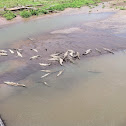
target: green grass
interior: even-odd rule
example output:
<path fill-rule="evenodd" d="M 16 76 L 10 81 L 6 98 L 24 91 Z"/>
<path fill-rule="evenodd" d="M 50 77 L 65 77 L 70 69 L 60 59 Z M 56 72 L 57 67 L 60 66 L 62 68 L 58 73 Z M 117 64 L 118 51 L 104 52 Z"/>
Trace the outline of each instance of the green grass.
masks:
<path fill-rule="evenodd" d="M 0 0 L 0 8 L 3 8 L 5 5 L 8 9 L 8 7 L 12 7 L 20 5 L 25 5 L 23 6 L 27 5 L 31 5 L 36 6 L 38 4 L 43 4 L 44 6 L 56 4 L 66 4 L 64 3 L 68 4 L 72 4 L 71 3 L 75 6 L 77 6 L 73 4 L 82 5 L 84 5 L 94 3 L 95 3 L 99 0 Z"/>
<path fill-rule="evenodd" d="M 38 9 L 39 13 L 42 14 L 48 14 L 50 12 L 48 10 L 44 9 Z"/>
<path fill-rule="evenodd" d="M 116 9 L 125 10 L 126 10 L 126 7 L 120 6 L 121 7 L 117 6 L 116 5 Z"/>
<path fill-rule="evenodd" d="M 19 12 L 14 13 L 12 14 L 13 13 L 8 13 L 4 14 L 4 17 L 9 17 L 6 19 L 10 19 L 15 17 L 15 14 L 20 14 L 23 18 L 27 18 L 33 15 L 48 14 L 49 12 L 58 11 L 62 11 L 66 8 L 79 8 L 86 5 L 87 6 L 93 5 L 96 6 L 98 5 L 99 0 L 0 0 L 0 8 L 5 8 L 3 7 L 9 8 L 19 6 L 33 5 L 31 6 L 38 8 L 35 10 L 26 10 Z M 43 5 L 39 7 L 36 5 L 41 4 Z"/>
<path fill-rule="evenodd" d="M 12 13 L 14 12 L 7 11 L 4 15 L 3 13 L 3 17 L 4 17 L 8 20 L 10 20 L 16 17 L 16 14 Z"/>
<path fill-rule="evenodd" d="M 30 10 L 31 15 L 39 15 L 39 10 Z"/>
<path fill-rule="evenodd" d="M 20 16 L 24 17 L 22 18 L 27 18 L 31 16 L 32 15 L 30 11 L 24 11 L 26 10 L 20 12 Z"/>
<path fill-rule="evenodd" d="M 126 8 L 124 7 L 120 7 L 120 10 L 126 10 Z"/>

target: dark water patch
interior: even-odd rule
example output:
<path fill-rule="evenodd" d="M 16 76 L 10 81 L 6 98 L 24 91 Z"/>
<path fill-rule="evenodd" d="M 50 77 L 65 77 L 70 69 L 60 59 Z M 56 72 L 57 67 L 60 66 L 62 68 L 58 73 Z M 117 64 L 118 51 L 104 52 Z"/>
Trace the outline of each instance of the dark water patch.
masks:
<path fill-rule="evenodd" d="M 13 69 L 0 75 L 0 80 L 2 84 L 4 81 L 8 81 L 17 82 L 24 79 L 25 78 L 31 74 L 35 72 L 40 68 L 39 65 L 34 64 L 36 65 L 31 64 L 33 65 L 30 65 L 26 66 L 28 65 L 18 67 L 17 69 Z"/>

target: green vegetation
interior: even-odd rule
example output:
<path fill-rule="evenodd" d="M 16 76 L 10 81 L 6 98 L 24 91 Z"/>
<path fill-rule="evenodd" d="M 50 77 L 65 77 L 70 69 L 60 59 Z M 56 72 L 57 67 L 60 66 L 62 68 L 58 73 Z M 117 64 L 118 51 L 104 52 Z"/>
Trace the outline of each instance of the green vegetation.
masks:
<path fill-rule="evenodd" d="M 41 4 L 45 6 L 57 5 L 55 4 L 59 5 L 64 4 L 68 7 L 68 6 L 70 7 L 74 7 L 90 4 L 94 4 L 98 2 L 98 0 L 0 0 L 0 8 L 2 8 L 6 6 L 8 8 L 14 7 L 17 6 L 24 5 L 22 6 L 30 5 L 37 6 L 35 5 Z"/>
<path fill-rule="evenodd" d="M 39 10 L 30 10 L 31 15 L 39 15 Z"/>
<path fill-rule="evenodd" d="M 48 10 L 44 9 L 39 9 L 38 11 L 40 12 L 38 13 L 47 14 L 50 12 Z"/>
<path fill-rule="evenodd" d="M 24 11 L 26 10 L 22 11 L 21 10 L 20 14 L 23 18 L 27 18 L 31 16 L 32 15 L 30 11 Z"/>
<path fill-rule="evenodd" d="M 103 5 L 102 8 L 105 8 L 105 5 Z"/>
<path fill-rule="evenodd" d="M 16 17 L 16 14 L 12 13 L 14 12 L 8 11 L 4 14 L 3 13 L 3 17 L 4 17 L 8 20 L 10 20 Z"/>
<path fill-rule="evenodd" d="M 120 6 L 121 7 L 117 6 L 116 5 L 116 9 L 125 10 L 126 10 L 126 7 Z"/>
<path fill-rule="evenodd" d="M 0 11 L 0 16 L 4 15 L 5 13 L 6 15 L 6 11 Z"/>
<path fill-rule="evenodd" d="M 17 11 L 14 13 L 9 11 L 1 12 L 0 11 L 0 16 L 1 15 L 5 17 L 9 20 L 15 17 L 16 17 L 17 14 L 20 14 L 23 18 L 27 18 L 33 15 L 47 14 L 51 12 L 58 11 L 62 11 L 66 8 L 79 8 L 85 5 L 90 7 L 91 8 L 93 7 L 89 5 L 97 6 L 100 1 L 98 0 L 0 0 L 0 8 L 5 8 L 3 7 L 10 8 L 20 6 L 25 6 L 29 5 L 35 8 L 36 9 L 26 10 Z M 1 14 L 1 13 L 3 13 L 5 14 Z"/>
<path fill-rule="evenodd" d="M 120 10 L 126 10 L 126 8 L 124 7 L 120 7 Z"/>

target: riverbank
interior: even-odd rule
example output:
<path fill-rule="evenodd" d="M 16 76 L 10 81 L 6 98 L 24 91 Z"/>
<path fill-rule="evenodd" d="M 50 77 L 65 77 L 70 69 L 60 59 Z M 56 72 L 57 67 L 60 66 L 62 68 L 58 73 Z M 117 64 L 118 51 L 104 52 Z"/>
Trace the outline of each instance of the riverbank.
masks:
<path fill-rule="evenodd" d="M 23 22 L 27 21 L 40 19 L 43 18 L 51 17 L 67 13 L 97 13 L 109 11 L 118 11 L 120 8 L 117 6 L 122 6 L 122 4 L 120 3 L 126 4 L 126 3 L 122 2 L 121 1 L 123 0 L 117 2 L 115 1 L 106 0 L 102 0 L 102 3 L 97 4 L 100 6 L 89 5 L 91 6 L 86 6 L 79 8 L 67 8 L 63 11 L 57 11 L 47 14 L 37 16 L 33 16 L 27 19 L 28 18 L 22 18 L 21 16 L 17 15 L 18 16 L 10 21 L 6 20 L 5 18 L 0 16 L 0 27 L 3 27 L 10 24 L 14 24 L 16 23 Z M 101 6 L 101 9 L 98 7 Z"/>
<path fill-rule="evenodd" d="M 100 1 L 98 0 L 68 0 L 67 1 L 65 0 L 60 1 L 54 0 L 49 0 L 51 1 L 45 0 L 46 1 L 41 0 L 41 1 L 28 0 L 22 1 L 24 0 L 13 0 L 5 1 L 1 0 L 0 3 L 0 15 L 8 20 L 12 20 L 14 18 L 18 15 L 19 15 L 24 18 L 28 18 L 35 15 L 36 16 L 40 15 L 45 14 L 53 13 L 58 11 L 62 11 L 67 8 L 79 8 L 83 6 L 89 6 L 90 8 L 90 5 L 95 6 L 97 6 Z M 3 9 L 3 11 L 1 10 Z M 1 8 L 2 6 L 2 9 Z"/>

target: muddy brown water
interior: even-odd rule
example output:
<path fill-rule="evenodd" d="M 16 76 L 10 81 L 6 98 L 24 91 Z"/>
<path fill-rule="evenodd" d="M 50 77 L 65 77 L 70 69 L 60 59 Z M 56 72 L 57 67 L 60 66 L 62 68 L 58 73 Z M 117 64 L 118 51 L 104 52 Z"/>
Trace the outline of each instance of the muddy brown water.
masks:
<path fill-rule="evenodd" d="M 125 67 L 126 61 L 126 56 L 125 52 L 119 52 L 114 55 L 106 55 L 98 57 L 90 58 L 79 61 L 77 60 L 75 64 L 66 64 L 62 67 L 59 66 L 48 68 L 54 71 L 65 69 L 64 73 L 60 77 L 56 77 L 57 72 L 52 74 L 48 78 L 40 79 L 41 76 L 45 74 L 40 71 L 41 68 L 36 65 L 38 61 L 29 62 L 25 61 L 29 59 L 31 51 L 27 54 L 24 50 L 23 55 L 24 57 L 21 59 L 15 55 L 13 59 L 6 57 L 5 59 L 1 57 L 0 61 L 0 83 L 4 81 L 15 81 L 27 85 L 27 88 L 15 87 L 8 86 L 3 84 L 0 84 L 0 113 L 8 126 L 126 126 L 126 114 L 125 105 L 126 107 L 125 94 L 126 82 L 125 77 L 126 71 Z M 1 48 L 8 48 L 13 45 L 17 44 L 16 41 L 27 38 L 40 33 L 40 34 L 54 30 L 61 29 L 65 27 L 76 26 L 83 24 L 85 22 L 101 20 L 106 18 L 112 15 L 114 13 L 101 13 L 97 14 L 93 14 L 68 15 L 66 16 L 62 15 L 51 18 L 44 19 L 16 24 L 0 29 L 0 44 Z M 85 38 L 85 41 L 78 42 L 78 46 L 82 47 L 82 49 L 76 51 L 83 51 L 84 45 L 88 46 L 85 49 L 90 47 L 94 47 L 93 40 L 97 41 L 96 45 L 102 45 L 101 48 L 104 44 L 110 47 L 116 46 L 117 48 L 124 45 L 126 39 L 122 39 L 113 35 L 107 36 L 108 34 L 103 31 L 98 30 L 93 32 L 92 37 L 90 37 L 91 29 L 86 33 L 76 33 L 68 35 L 61 35 L 55 36 L 51 39 L 47 41 L 53 40 L 54 41 L 58 39 L 58 43 L 54 43 L 51 46 L 48 42 L 44 45 L 50 48 L 55 46 L 55 44 L 58 45 L 57 48 L 63 46 L 61 40 L 67 40 L 66 46 L 74 46 L 75 44 L 75 49 L 78 49 L 75 41 Z M 49 87 L 43 84 L 42 81 L 46 81 L 49 85 Z M 36 47 L 41 47 L 38 42 Z M 104 42 L 99 41 L 99 37 Z M 44 58 L 47 54 L 42 54 Z M 13 56 L 9 54 L 9 57 L 13 57 Z M 68 42 L 72 42 L 68 45 L 67 44 Z M 66 48 L 65 45 L 62 49 Z M 87 41 L 89 45 L 86 45 Z M 109 43 L 113 41 L 113 43 Z"/>
<path fill-rule="evenodd" d="M 126 52 L 119 52 L 114 55 L 106 55 L 98 57 L 90 58 L 83 60 L 79 61 L 76 65 L 70 64 L 65 65 L 65 71 L 62 76 L 57 78 L 56 74 L 52 74 L 52 75 L 40 81 L 40 77 L 43 73 L 39 71 L 32 74 L 20 82 L 27 84 L 29 88 L 16 88 L 5 85 L 1 85 L 0 90 L 0 112 L 8 126 L 42 126 L 40 125 L 47 126 L 85 126 L 125 126 L 126 124 L 126 108 L 125 110 L 126 102 L 125 98 L 126 92 L 126 78 L 125 80 L 126 71 L 125 67 L 126 61 Z M 45 81 L 51 86 L 49 87 L 45 86 L 41 81 Z M 57 70 L 62 69 L 62 67 L 58 67 L 51 70 Z"/>

